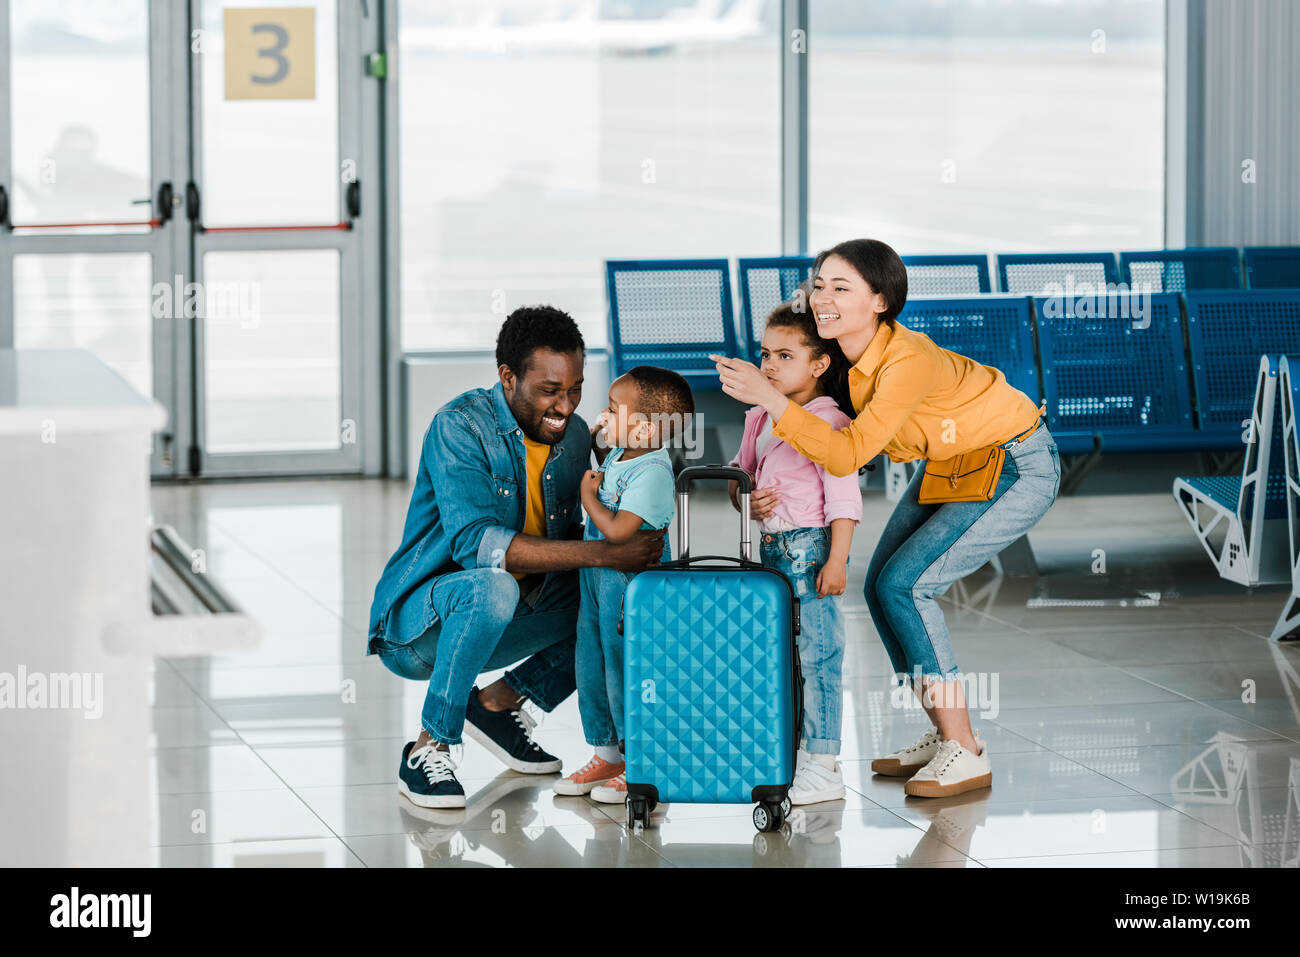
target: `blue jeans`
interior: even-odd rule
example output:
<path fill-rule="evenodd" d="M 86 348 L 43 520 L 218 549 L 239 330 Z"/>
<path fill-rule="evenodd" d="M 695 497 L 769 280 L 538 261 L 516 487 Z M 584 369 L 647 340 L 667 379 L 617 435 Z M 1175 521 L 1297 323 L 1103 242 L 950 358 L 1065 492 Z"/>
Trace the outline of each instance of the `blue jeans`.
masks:
<path fill-rule="evenodd" d="M 579 569 L 581 603 L 578 620 L 575 667 L 580 717 L 586 742 L 594 747 L 619 745 L 623 741 L 624 721 L 624 640 L 617 630 L 624 592 L 633 575 L 603 566 Z M 592 521 L 588 520 L 584 540 L 602 540 L 603 536 Z M 669 535 L 665 535 L 661 562 L 670 561 Z"/>
<path fill-rule="evenodd" d="M 581 603 L 578 623 L 575 667 L 580 717 L 586 742 L 594 747 L 618 745 L 623 737 L 624 718 L 623 669 L 623 638 L 617 631 L 623 594 L 633 575 L 608 568 L 597 567 L 579 569 Z"/>
<path fill-rule="evenodd" d="M 412 593 L 396 611 L 397 623 L 391 634 L 415 633 L 419 628 L 403 628 L 403 621 L 428 621 L 432 610 L 433 624 L 408 643 L 381 639 L 376 651 L 387 668 L 402 677 L 429 682 L 421 717 L 422 727 L 440 743 L 460 744 L 470 694 L 479 674 L 528 658 L 504 676 L 511 688 L 549 713 L 575 690 L 574 655 L 578 609 L 578 576 L 574 570 L 547 572 L 540 586 L 525 599 L 515 578 L 501 568 L 477 568 L 442 575 Z"/>
<path fill-rule="evenodd" d="M 924 469 L 917 469 L 880 536 L 867 570 L 864 593 L 872 619 L 896 673 L 910 676 L 918 667 L 923 677 L 948 680 L 959 672 L 944 617 L 935 598 L 964 576 L 971 574 L 1034 526 L 1054 502 L 1060 486 L 1059 452 L 1044 421 L 1030 437 L 1008 451 L 993 499 L 983 502 L 920 504 L 917 496 Z"/>
<path fill-rule="evenodd" d="M 797 641 L 804 682 L 802 748 L 810 753 L 839 754 L 841 743 L 842 700 L 842 668 L 846 637 L 839 596 L 817 597 L 816 577 L 828 558 L 830 543 L 830 528 L 811 527 L 782 532 L 764 532 L 760 538 L 760 555 L 763 566 L 783 572 L 789 579 L 800 602 L 801 629 Z"/>

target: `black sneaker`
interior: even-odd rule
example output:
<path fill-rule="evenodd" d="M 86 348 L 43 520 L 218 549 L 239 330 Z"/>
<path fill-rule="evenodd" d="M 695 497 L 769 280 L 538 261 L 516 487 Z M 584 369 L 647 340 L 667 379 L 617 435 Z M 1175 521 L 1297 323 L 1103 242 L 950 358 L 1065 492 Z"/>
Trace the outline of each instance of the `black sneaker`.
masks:
<path fill-rule="evenodd" d="M 399 791 L 415 805 L 426 808 L 464 808 L 466 803 L 464 789 L 453 774 L 456 766 L 451 760 L 448 752 L 437 749 L 431 744 L 413 751 L 415 741 L 405 744 L 399 771 Z"/>
<path fill-rule="evenodd" d="M 491 711 L 479 703 L 477 686 L 471 692 L 467 708 L 465 732 L 514 771 L 532 774 L 546 774 L 561 771 L 562 761 L 544 750 L 532 740 L 531 731 L 537 724 L 528 713 L 522 710 Z"/>

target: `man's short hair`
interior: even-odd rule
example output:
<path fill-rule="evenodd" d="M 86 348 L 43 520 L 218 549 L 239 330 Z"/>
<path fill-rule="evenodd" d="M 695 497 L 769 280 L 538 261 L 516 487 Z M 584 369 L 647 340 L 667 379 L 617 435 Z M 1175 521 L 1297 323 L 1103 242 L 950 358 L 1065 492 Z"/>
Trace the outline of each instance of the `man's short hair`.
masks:
<path fill-rule="evenodd" d="M 507 316 L 498 334 L 496 345 L 496 361 L 498 366 L 505 365 L 518 377 L 524 377 L 528 361 L 534 351 L 540 348 L 560 352 L 585 351 L 585 343 L 576 323 L 568 313 L 549 305 L 519 307 Z"/>

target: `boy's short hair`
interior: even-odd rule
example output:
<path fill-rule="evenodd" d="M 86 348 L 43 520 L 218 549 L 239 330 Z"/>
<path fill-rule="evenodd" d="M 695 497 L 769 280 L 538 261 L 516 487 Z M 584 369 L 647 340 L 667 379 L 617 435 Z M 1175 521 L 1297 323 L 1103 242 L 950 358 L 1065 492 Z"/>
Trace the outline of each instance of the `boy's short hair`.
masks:
<path fill-rule="evenodd" d="M 674 438 L 679 433 L 671 425 L 675 423 L 684 428 L 685 419 L 694 413 L 693 394 L 687 381 L 679 374 L 671 370 L 647 365 L 638 365 L 625 374 L 637 385 L 638 411 L 655 421 L 658 416 L 665 426 L 661 432 L 660 441 L 666 443 Z"/>

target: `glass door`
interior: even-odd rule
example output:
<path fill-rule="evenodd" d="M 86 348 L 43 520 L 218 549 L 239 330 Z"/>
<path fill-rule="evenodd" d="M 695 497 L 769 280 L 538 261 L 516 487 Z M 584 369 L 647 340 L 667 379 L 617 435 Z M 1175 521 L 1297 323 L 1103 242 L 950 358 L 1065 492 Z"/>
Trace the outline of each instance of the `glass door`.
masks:
<path fill-rule="evenodd" d="M 168 3 L 124 0 L 110 4 L 0 0 L 0 138 L 0 346 L 28 349 L 81 348 L 93 352 L 139 392 L 156 398 L 169 412 L 164 432 L 153 439 L 152 468 L 156 475 L 173 475 L 181 468 L 188 411 L 176 375 L 184 333 L 169 295 L 188 236 L 173 171 L 178 170 L 175 138 L 166 132 L 185 118 L 159 77 L 171 77 L 176 64 L 169 40 L 176 28 Z"/>
<path fill-rule="evenodd" d="M 192 84 L 193 180 L 186 197 L 192 222 L 194 278 L 201 293 L 201 312 L 195 324 L 196 445 L 200 473 L 206 475 L 360 471 L 363 463 L 363 435 L 362 388 L 365 343 L 362 300 L 364 262 L 361 217 L 363 20 L 369 17 L 368 5 L 350 0 L 191 0 L 191 80 Z"/>
<path fill-rule="evenodd" d="M 154 441 L 152 466 L 155 477 L 382 472 L 384 365 L 381 359 L 380 192 L 361 193 L 367 173 L 381 164 L 382 5 L 371 0 L 114 0 L 0 0 L 0 297 L 0 348 L 87 348 L 168 410 L 168 425 Z"/>

